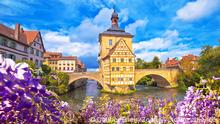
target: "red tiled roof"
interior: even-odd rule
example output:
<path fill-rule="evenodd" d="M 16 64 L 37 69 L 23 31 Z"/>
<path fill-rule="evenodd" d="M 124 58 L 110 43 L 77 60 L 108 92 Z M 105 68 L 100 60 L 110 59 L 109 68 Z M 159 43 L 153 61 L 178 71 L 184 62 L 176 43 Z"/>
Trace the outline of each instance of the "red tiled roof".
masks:
<path fill-rule="evenodd" d="M 181 61 L 186 60 L 192 61 L 196 61 L 200 58 L 199 57 L 191 54 L 189 54 L 182 56 L 182 59 L 180 60 L 175 59 L 177 58 L 168 59 L 170 58 L 167 59 L 164 65 L 167 67 L 179 66 Z"/>
<path fill-rule="evenodd" d="M 170 58 L 168 58 L 165 63 L 165 66 L 169 67 L 172 66 L 179 66 L 179 62 L 180 61 L 176 60 L 176 58 L 168 59 Z"/>
<path fill-rule="evenodd" d="M 2 24 L 0 24 L 0 34 L 5 36 L 16 41 L 25 45 L 29 45 L 33 43 L 35 38 L 36 38 L 39 32 L 40 31 L 26 31 L 21 28 L 19 28 L 19 37 L 17 40 L 15 34 L 16 33 L 16 29 L 12 29 Z M 21 25 L 17 24 L 15 25 L 19 25 L 19 26 Z"/>
<path fill-rule="evenodd" d="M 75 56 L 62 56 L 62 54 L 58 52 L 45 52 L 44 54 L 44 58 L 49 58 L 49 60 L 75 60 L 78 58 Z"/>
<path fill-rule="evenodd" d="M 186 55 L 185 54 L 182 58 L 182 60 L 186 60 L 197 61 L 199 58 L 200 57 L 190 54 Z"/>
<path fill-rule="evenodd" d="M 76 60 L 78 58 L 75 56 L 63 56 L 59 59 L 64 60 Z"/>

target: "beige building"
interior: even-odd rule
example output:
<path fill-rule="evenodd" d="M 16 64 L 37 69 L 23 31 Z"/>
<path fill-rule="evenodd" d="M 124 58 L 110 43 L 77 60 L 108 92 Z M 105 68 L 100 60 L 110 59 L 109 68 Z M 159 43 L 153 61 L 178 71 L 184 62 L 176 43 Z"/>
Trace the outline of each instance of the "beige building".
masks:
<path fill-rule="evenodd" d="M 43 42 L 40 31 L 27 31 L 22 29 L 24 28 L 21 28 L 20 24 L 16 24 L 15 29 L 10 28 L 2 24 L 0 24 L 0 54 L 2 54 L 4 58 L 10 58 L 16 61 L 19 60 L 29 60 L 33 61 L 36 65 L 37 67 L 41 67 L 41 66 L 43 62 L 43 55 L 45 51 L 45 50 Z"/>
<path fill-rule="evenodd" d="M 63 72 L 81 72 L 86 71 L 84 64 L 79 60 L 78 60 L 76 56 L 62 56 L 62 54 L 61 53 L 53 52 L 45 52 L 44 57 L 45 60 L 44 63 L 45 64 L 51 67 L 52 69 L 57 70 Z"/>
<path fill-rule="evenodd" d="M 126 32 L 118 26 L 118 14 L 114 11 L 111 18 L 112 23 L 111 27 L 104 32 L 99 34 L 100 49 L 99 56 L 100 70 L 102 74 L 102 76 L 103 82 L 112 86 L 126 85 L 134 85 L 134 69 L 135 64 L 134 60 L 135 56 L 133 53 L 132 44 L 132 37 L 134 36 Z"/>

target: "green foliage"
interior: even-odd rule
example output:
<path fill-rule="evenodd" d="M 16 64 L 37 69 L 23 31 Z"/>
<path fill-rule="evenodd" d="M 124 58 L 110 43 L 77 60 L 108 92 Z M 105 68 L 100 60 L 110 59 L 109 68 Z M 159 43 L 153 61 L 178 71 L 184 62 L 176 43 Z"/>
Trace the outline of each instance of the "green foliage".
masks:
<path fill-rule="evenodd" d="M 143 60 L 139 58 L 138 57 L 135 64 L 135 68 L 138 69 L 155 69 L 160 67 L 161 63 L 158 57 L 156 56 L 155 56 L 152 61 L 153 62 L 146 62 Z"/>
<path fill-rule="evenodd" d="M 42 68 L 43 74 L 41 78 L 41 84 L 42 84 L 46 85 L 49 90 L 54 92 L 60 95 L 61 94 L 63 94 L 67 92 L 68 91 L 68 87 L 69 77 L 66 73 L 62 72 L 58 72 L 53 70 L 51 70 L 51 68 L 45 65 Z"/>
<path fill-rule="evenodd" d="M 220 76 L 220 46 L 216 47 L 205 46 L 202 50 L 201 55 L 199 62 L 200 68 L 199 67 L 199 72 L 202 73 L 204 77 L 209 78 L 213 76 Z"/>
<path fill-rule="evenodd" d="M 195 71 L 188 71 L 179 76 L 178 80 L 179 84 L 179 87 L 181 87 L 181 89 L 185 89 L 190 86 L 194 86 L 199 84 L 201 78 L 207 79 L 211 79 L 213 76 L 218 77 L 220 77 L 220 46 L 214 47 L 208 46 L 204 46 L 206 47 L 203 47 L 201 52 L 200 55 L 198 63 L 199 63 L 198 69 Z M 215 81 L 215 83 L 209 83 L 210 86 L 209 87 L 213 90 L 219 90 L 220 88 L 220 86 L 219 81 Z"/>
<path fill-rule="evenodd" d="M 146 62 L 143 60 L 139 58 L 138 57 L 135 64 L 135 68 L 138 69 L 156 69 L 160 67 L 161 65 L 161 63 L 158 57 L 156 56 L 155 56 L 152 61 L 153 62 Z M 150 76 L 146 76 L 144 77 L 138 81 L 138 84 L 150 86 L 155 85 L 155 83 Z"/>
<path fill-rule="evenodd" d="M 153 68 L 159 68 L 161 64 L 161 63 L 158 57 L 156 55 L 153 59 L 153 61 L 151 63 Z"/>
<path fill-rule="evenodd" d="M 41 67 L 43 72 L 44 72 L 45 75 L 47 75 L 53 70 L 47 65 L 42 65 L 42 67 Z"/>
<path fill-rule="evenodd" d="M 138 83 L 137 84 L 149 86 L 155 86 L 156 84 L 156 83 L 150 76 L 146 76 L 142 78 L 138 81 Z"/>

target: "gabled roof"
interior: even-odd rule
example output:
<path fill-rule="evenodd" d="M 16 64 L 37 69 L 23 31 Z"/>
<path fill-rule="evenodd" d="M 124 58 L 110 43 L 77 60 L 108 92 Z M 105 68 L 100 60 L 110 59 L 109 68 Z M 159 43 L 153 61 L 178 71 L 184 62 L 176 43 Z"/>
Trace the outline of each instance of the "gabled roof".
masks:
<path fill-rule="evenodd" d="M 134 57 L 135 55 L 130 49 L 124 40 L 120 39 L 117 43 L 116 41 L 116 44 L 110 49 L 108 54 L 104 57 L 102 59 L 104 60 L 112 55 L 115 51 L 117 47 L 120 43 L 121 42 L 122 42 L 126 45 L 127 49 L 131 52 Z"/>
<path fill-rule="evenodd" d="M 14 29 L 8 27 L 2 24 L 0 24 L 0 34 L 13 40 L 22 44 L 27 45 L 28 45 L 28 46 L 32 44 L 39 33 L 39 31 L 26 31 L 21 28 L 20 30 L 19 28 L 19 39 L 16 39 L 15 34 L 16 33 Z"/>

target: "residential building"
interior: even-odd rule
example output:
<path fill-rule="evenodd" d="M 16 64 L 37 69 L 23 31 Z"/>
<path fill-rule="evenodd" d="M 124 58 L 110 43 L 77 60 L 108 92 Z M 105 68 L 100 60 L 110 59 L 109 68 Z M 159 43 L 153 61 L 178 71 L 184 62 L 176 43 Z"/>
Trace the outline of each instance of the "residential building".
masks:
<path fill-rule="evenodd" d="M 166 62 L 164 62 L 166 63 L 161 66 L 164 68 L 180 68 L 180 59 L 177 57 L 173 58 L 167 58 Z"/>
<path fill-rule="evenodd" d="M 83 61 L 77 60 L 76 69 L 77 72 L 83 72 L 87 71 L 85 67 L 85 64 L 83 63 L 81 62 Z"/>
<path fill-rule="evenodd" d="M 165 64 L 162 65 L 162 67 L 167 68 L 178 68 L 184 70 L 187 68 L 191 68 L 192 70 L 196 70 L 198 67 L 198 61 L 199 57 L 191 54 L 186 54 L 188 55 L 185 55 L 180 58 L 177 57 L 173 58 L 168 58 L 165 63 Z"/>
<path fill-rule="evenodd" d="M 190 70 L 196 70 L 198 67 L 198 63 L 199 57 L 191 54 L 187 54 L 187 55 L 182 56 L 182 58 L 180 62 L 181 69 L 186 70 L 190 68 Z"/>
<path fill-rule="evenodd" d="M 24 30 L 22 29 L 20 24 L 16 24 L 15 29 L 13 29 L 2 24 L 0 24 L 0 54 L 2 54 L 4 58 L 10 58 L 14 60 L 14 61 L 21 60 L 29 60 L 33 61 L 36 65 L 36 67 L 41 67 L 41 66 L 43 62 L 43 55 L 45 51 L 45 50 L 43 42 L 40 31 L 30 31 Z"/>
<path fill-rule="evenodd" d="M 118 19 L 118 14 L 114 11 L 112 14 L 111 19 L 111 23 L 112 21 L 111 27 L 105 31 L 99 34 L 100 51 L 99 54 L 99 66 L 100 64 L 99 70 L 101 71 L 102 77 L 103 82 L 112 86 L 126 85 L 134 85 L 134 74 L 135 64 L 134 62 L 135 56 L 133 53 L 132 45 L 132 41 L 133 35 L 124 31 L 123 29 L 119 28 L 118 23 L 119 17 Z"/>
<path fill-rule="evenodd" d="M 52 69 L 57 70 L 63 72 L 81 72 L 86 71 L 84 64 L 79 60 L 78 60 L 76 56 L 62 56 L 62 54 L 57 52 L 45 52 L 44 57 L 44 61 L 45 59 L 44 64 L 45 64 L 51 67 Z"/>

